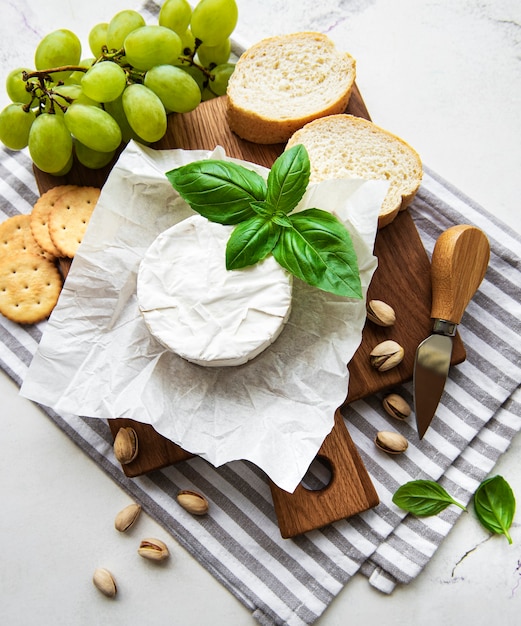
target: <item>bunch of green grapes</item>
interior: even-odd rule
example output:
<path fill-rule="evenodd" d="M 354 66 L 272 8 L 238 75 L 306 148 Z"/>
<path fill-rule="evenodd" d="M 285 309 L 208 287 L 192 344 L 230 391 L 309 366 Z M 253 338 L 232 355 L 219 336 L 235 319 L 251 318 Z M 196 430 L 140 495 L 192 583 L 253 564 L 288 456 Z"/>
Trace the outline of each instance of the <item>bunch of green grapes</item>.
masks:
<path fill-rule="evenodd" d="M 193 110 L 204 100 L 225 94 L 229 77 L 235 68 L 230 59 L 231 50 L 230 37 L 237 23 L 238 11 L 235 0 L 200 0 L 193 10 L 187 0 L 166 0 L 161 7 L 157 24 L 146 24 L 141 14 L 133 10 L 122 10 L 107 23 L 96 24 L 89 33 L 90 57 L 82 58 L 81 42 L 74 33 L 66 29 L 53 31 L 42 39 L 35 52 L 34 68 L 17 68 L 10 72 L 6 81 L 6 89 L 11 102 L 0 114 L 0 141 L 13 150 L 28 148 L 33 163 L 42 171 L 55 175 L 64 175 L 71 169 L 75 158 L 86 167 L 96 169 L 109 163 L 120 147 L 132 139 L 147 144 L 160 140 L 166 132 L 168 113 L 183 113 Z"/>

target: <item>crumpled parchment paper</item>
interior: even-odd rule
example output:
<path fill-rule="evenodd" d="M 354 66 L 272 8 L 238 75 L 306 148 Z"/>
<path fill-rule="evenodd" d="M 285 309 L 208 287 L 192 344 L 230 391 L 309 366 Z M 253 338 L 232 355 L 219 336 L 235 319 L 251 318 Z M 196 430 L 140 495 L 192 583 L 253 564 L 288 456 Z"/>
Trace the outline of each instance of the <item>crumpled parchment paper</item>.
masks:
<path fill-rule="evenodd" d="M 249 460 L 262 469 L 278 487 L 293 493 L 334 424 L 334 411 L 344 402 L 348 391 L 348 364 L 360 344 L 365 318 L 365 293 L 378 263 L 372 252 L 376 233 L 378 212 L 388 187 L 385 181 L 337 180 L 310 185 L 298 209 L 317 208 L 333 211 L 349 228 L 359 260 L 364 300 L 352 300 L 329 294 L 295 279 L 291 317 L 276 342 L 250 362 L 240 366 L 209 368 L 190 363 L 161 346 L 149 333 L 136 304 L 136 277 L 139 264 L 148 246 L 165 229 L 194 213 L 167 181 L 165 171 L 202 158 L 228 158 L 219 146 L 214 152 L 174 150 L 156 151 L 131 142 L 122 154 L 106 182 L 84 238 L 21 389 L 21 395 L 57 411 L 104 419 L 123 417 L 150 424 L 164 436 L 216 466 L 238 459 Z M 242 163 L 267 177 L 268 170 L 250 163 Z"/>

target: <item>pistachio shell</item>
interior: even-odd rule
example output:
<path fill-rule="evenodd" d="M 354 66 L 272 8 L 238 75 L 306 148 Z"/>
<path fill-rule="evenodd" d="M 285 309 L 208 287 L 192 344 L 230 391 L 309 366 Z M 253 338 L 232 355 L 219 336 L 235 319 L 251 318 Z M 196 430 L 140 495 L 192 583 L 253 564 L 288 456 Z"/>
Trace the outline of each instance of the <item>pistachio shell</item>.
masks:
<path fill-rule="evenodd" d="M 182 490 L 177 495 L 177 500 L 180 505 L 191 514 L 198 515 L 205 515 L 209 509 L 209 504 L 206 498 L 197 492 L 186 490 Z"/>
<path fill-rule="evenodd" d="M 138 439 L 136 431 L 130 427 L 121 427 L 117 433 L 114 442 L 114 453 L 117 460 L 124 465 L 130 463 L 137 457 L 138 451 Z"/>
<path fill-rule="evenodd" d="M 169 551 L 165 543 L 158 539 L 152 538 L 148 538 L 142 540 L 138 549 L 138 554 L 144 558 L 155 561 L 163 561 L 169 557 Z"/>
<path fill-rule="evenodd" d="M 107 569 L 103 568 L 97 568 L 93 575 L 93 583 L 98 590 L 106 596 L 111 598 L 115 596 L 117 592 L 117 588 L 115 580 L 111 573 Z"/>
<path fill-rule="evenodd" d="M 383 398 L 383 407 L 390 416 L 400 420 L 405 420 L 411 415 L 411 407 L 403 397 L 396 393 L 392 393 Z"/>
<path fill-rule="evenodd" d="M 407 439 L 402 435 L 400 433 L 388 431 L 381 431 L 376 434 L 375 441 L 375 445 L 381 450 L 390 454 L 398 454 L 402 453 L 407 449 L 408 445 Z"/>
<path fill-rule="evenodd" d="M 141 505 L 134 503 L 129 505 L 120 511 L 116 516 L 114 525 L 117 530 L 121 532 L 125 532 L 131 528 L 134 525 L 140 514 L 142 509 Z"/>
<path fill-rule="evenodd" d="M 396 315 L 394 309 L 386 303 L 380 300 L 370 300 L 367 305 L 367 318 L 379 326 L 389 327 L 395 324 L 396 320 Z"/>
<path fill-rule="evenodd" d="M 379 371 L 386 371 L 398 365 L 404 359 L 404 348 L 394 340 L 386 340 L 375 347 L 370 354 L 370 361 L 372 366 Z"/>

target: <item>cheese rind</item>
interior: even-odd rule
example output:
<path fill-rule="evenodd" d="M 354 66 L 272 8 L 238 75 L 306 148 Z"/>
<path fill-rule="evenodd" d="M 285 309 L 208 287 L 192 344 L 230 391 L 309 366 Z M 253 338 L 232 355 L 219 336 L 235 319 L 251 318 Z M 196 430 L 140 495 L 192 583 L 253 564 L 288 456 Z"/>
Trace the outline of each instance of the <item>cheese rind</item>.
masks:
<path fill-rule="evenodd" d="M 292 292 L 292 277 L 270 255 L 258 264 L 239 270 L 227 270 L 225 263 L 226 244 L 233 228 L 212 222 L 199 215 L 194 215 L 171 227 L 159 235 L 150 246 L 140 264 L 137 281 L 137 295 L 139 308 L 150 333 L 163 345 L 188 361 L 204 366 L 236 366 L 247 362 L 259 354 L 277 339 L 290 315 Z"/>

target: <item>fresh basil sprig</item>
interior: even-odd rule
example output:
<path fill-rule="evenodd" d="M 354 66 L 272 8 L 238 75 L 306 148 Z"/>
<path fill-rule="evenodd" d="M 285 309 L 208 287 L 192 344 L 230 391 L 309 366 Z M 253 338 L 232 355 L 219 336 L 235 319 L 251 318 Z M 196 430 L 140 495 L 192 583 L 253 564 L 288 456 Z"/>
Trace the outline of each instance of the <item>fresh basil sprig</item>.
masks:
<path fill-rule="evenodd" d="M 474 495 L 474 508 L 479 521 L 486 529 L 493 533 L 505 535 L 509 543 L 512 544 L 512 539 L 509 530 L 511 526 L 515 512 L 516 506 L 516 502 L 512 489 L 505 479 L 498 475 L 487 479 L 481 483 Z"/>
<path fill-rule="evenodd" d="M 357 258 L 350 234 L 342 223 L 329 212 L 314 208 L 299 212 L 292 213 L 304 195 L 310 178 L 310 162 L 306 149 L 301 145 L 296 145 L 282 154 L 275 162 L 268 175 L 267 182 L 257 173 L 233 162 L 210 159 L 194 162 L 167 172 L 167 178 L 183 199 L 196 211 L 211 221 L 235 226 L 227 243 L 226 256 L 226 268 L 232 270 L 241 269 L 261 261 L 271 253 L 279 264 L 292 274 L 310 285 L 337 295 L 361 299 L 362 291 Z"/>
<path fill-rule="evenodd" d="M 398 488 L 392 499 L 393 503 L 402 509 L 421 517 L 436 515 L 452 504 L 456 505 L 462 509 L 467 510 L 465 506 L 453 499 L 443 487 L 434 481 L 418 479 L 408 482 Z"/>

